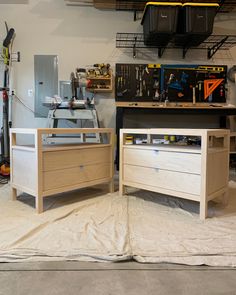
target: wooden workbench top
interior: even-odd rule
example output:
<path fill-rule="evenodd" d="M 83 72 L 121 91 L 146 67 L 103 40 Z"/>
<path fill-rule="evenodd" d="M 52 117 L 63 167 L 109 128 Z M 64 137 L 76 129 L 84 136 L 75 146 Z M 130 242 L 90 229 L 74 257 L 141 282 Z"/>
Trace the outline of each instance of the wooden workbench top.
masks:
<path fill-rule="evenodd" d="M 164 103 L 156 102 L 116 102 L 116 107 L 135 108 L 154 108 L 173 109 L 221 109 L 235 109 L 236 111 L 236 106 L 231 106 L 224 104 L 215 104 L 199 103 L 195 105 L 191 103 L 178 103 L 180 104 L 173 103 L 169 103 L 166 107 Z"/>

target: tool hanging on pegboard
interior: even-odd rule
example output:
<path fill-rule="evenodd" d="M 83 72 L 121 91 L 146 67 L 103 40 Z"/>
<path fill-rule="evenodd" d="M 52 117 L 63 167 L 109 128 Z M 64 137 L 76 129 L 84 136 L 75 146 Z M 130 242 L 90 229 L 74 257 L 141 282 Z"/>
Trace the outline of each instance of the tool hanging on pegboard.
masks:
<path fill-rule="evenodd" d="M 205 103 L 215 103 L 220 104 L 218 103 L 226 104 L 227 78 L 227 66 L 223 65 L 218 66 L 212 65 L 214 66 L 208 65 L 207 66 L 201 65 L 162 65 L 161 77 L 162 85 L 162 90 L 165 91 L 169 101 L 177 103 L 180 102 Z"/>
<path fill-rule="evenodd" d="M 117 101 L 159 101 L 161 96 L 160 95 L 160 64 L 116 64 L 116 69 L 115 92 L 115 96 Z"/>

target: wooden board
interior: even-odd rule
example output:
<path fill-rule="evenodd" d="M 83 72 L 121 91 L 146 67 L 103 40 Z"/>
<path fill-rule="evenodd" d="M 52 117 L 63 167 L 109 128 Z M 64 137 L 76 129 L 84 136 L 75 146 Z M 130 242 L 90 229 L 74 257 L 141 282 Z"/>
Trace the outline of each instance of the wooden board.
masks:
<path fill-rule="evenodd" d="M 169 109 L 167 108 L 174 109 L 201 109 L 223 109 L 234 109 L 235 111 L 235 107 L 229 107 L 224 103 L 217 103 L 213 104 L 203 103 L 195 103 L 197 104 L 189 103 L 179 103 L 177 106 L 176 103 L 168 103 L 166 106 L 164 103 L 152 102 L 116 102 L 116 107 L 135 108 L 158 108 Z"/>

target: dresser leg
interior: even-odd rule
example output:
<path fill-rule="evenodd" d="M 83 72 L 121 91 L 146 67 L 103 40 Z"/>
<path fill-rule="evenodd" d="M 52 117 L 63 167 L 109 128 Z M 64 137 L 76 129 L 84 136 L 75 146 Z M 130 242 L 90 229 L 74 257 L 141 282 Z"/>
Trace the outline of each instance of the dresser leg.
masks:
<path fill-rule="evenodd" d="M 36 209 L 38 214 L 42 213 L 43 211 L 43 197 L 41 196 L 36 196 L 35 200 L 36 202 Z"/>
<path fill-rule="evenodd" d="M 207 216 L 208 212 L 208 202 L 206 201 L 202 202 L 201 200 L 200 205 L 200 218 L 201 220 L 205 220 Z"/>
<path fill-rule="evenodd" d="M 12 199 L 13 201 L 17 200 L 17 189 L 13 188 L 12 189 Z"/>
<path fill-rule="evenodd" d="M 109 191 L 110 193 L 114 193 L 114 180 L 113 180 L 109 182 Z"/>
<path fill-rule="evenodd" d="M 125 187 L 124 185 L 120 184 L 119 189 L 119 195 L 121 196 L 125 195 L 126 192 Z"/>
<path fill-rule="evenodd" d="M 223 195 L 222 200 L 223 205 L 226 206 L 228 205 L 229 199 L 229 192 L 227 189 Z"/>

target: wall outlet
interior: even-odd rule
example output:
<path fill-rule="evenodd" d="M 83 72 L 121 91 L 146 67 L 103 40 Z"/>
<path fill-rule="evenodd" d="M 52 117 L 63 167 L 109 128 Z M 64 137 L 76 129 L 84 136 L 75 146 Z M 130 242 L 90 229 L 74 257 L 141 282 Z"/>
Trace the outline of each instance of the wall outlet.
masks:
<path fill-rule="evenodd" d="M 32 97 L 33 95 L 33 90 L 32 89 L 28 89 L 28 97 Z"/>

